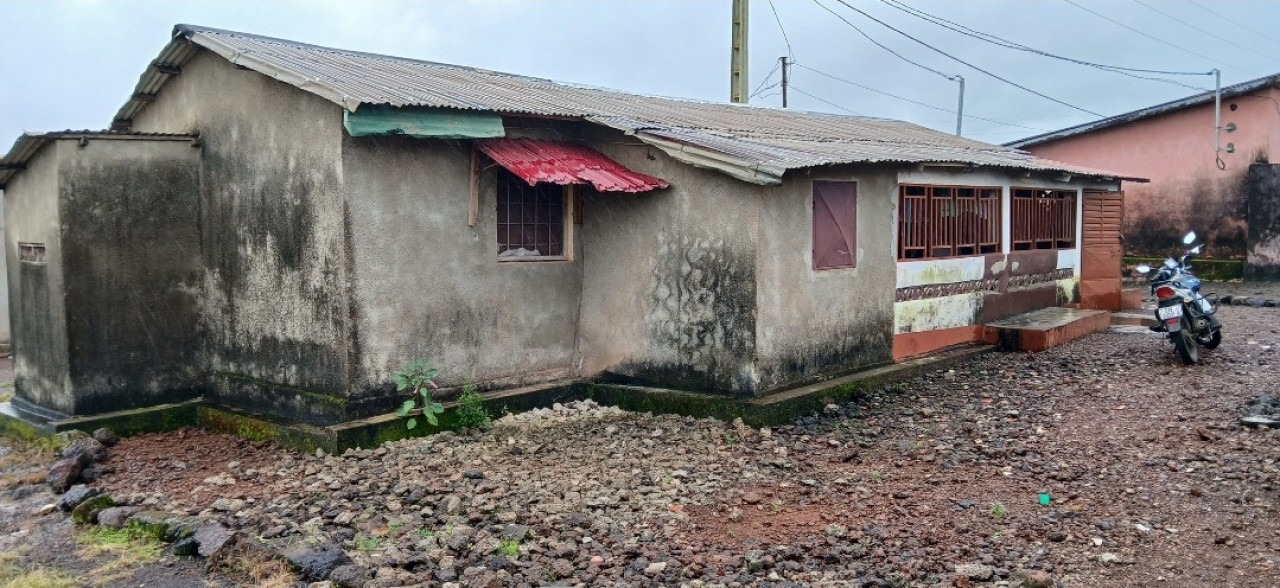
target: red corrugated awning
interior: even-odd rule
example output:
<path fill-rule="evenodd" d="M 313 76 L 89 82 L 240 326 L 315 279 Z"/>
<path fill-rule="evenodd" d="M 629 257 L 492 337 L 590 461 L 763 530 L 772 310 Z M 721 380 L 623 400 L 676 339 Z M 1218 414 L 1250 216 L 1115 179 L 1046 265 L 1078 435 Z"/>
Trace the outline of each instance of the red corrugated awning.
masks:
<path fill-rule="evenodd" d="M 571 143 L 525 138 L 492 138 L 475 140 L 476 147 L 506 169 L 532 185 L 542 182 L 547 182 L 561 185 L 589 183 L 601 191 L 641 192 L 670 186 L 665 180 L 629 170 L 620 164 L 589 148 Z"/>

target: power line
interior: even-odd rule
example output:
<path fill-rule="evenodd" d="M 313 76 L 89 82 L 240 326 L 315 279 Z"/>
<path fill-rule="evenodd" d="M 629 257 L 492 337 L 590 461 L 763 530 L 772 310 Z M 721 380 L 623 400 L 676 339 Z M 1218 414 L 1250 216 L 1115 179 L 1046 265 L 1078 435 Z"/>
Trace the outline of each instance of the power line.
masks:
<path fill-rule="evenodd" d="M 809 93 L 797 87 L 793 84 L 789 85 L 789 89 L 800 93 L 814 99 L 857 116 L 864 116 L 862 114 L 830 101 L 824 99 Z"/>
<path fill-rule="evenodd" d="M 1062 0 L 1065 2 L 1123 28 L 1170 47 L 1189 54 L 1226 67 L 1235 67 L 1201 54 L 1168 42 L 1158 38 L 1113 19 L 1079 4 L 1071 0 Z"/>
<path fill-rule="evenodd" d="M 894 27 L 851 5 L 845 0 L 835 0 L 847 8 L 854 11 L 875 22 L 895 32 L 948 58 L 1005 83 L 1066 107 L 1098 117 L 1103 118 L 1105 115 L 1071 104 L 1012 81 L 959 58 Z"/>
<path fill-rule="evenodd" d="M 793 62 L 796 60 L 787 34 L 778 14 L 774 5 L 773 0 L 769 0 L 769 5 L 781 32 L 783 38 L 787 48 L 788 55 Z"/>
<path fill-rule="evenodd" d="M 775 62 L 774 66 L 762 81 L 755 91 L 748 96 L 748 100 L 758 94 L 762 91 L 768 89 L 764 87 L 778 70 L 779 66 L 779 63 Z M 780 82 L 769 87 L 776 87 Z"/>
<path fill-rule="evenodd" d="M 1201 28 L 1160 10 L 1140 0 L 1132 0 L 1133 2 L 1159 14 L 1213 38 L 1250 52 L 1267 59 L 1274 61 L 1276 58 L 1259 52 L 1245 46 Z"/>
<path fill-rule="evenodd" d="M 1229 18 L 1222 14 L 1212 10 L 1194 0 L 1186 0 L 1186 1 L 1202 10 L 1211 14 L 1227 22 L 1253 33 L 1258 36 L 1274 43 L 1277 42 L 1272 37 L 1265 33 L 1260 32 L 1244 24 Z"/>
<path fill-rule="evenodd" d="M 875 93 L 913 104 L 954 115 L 956 111 L 900 96 L 871 87 L 800 64 L 796 64 L 796 66 L 835 80 Z M 1005 122 L 974 115 L 965 114 L 963 118 L 978 120 L 1001 125 L 1036 131 L 1049 131 L 1045 129 Z"/>
<path fill-rule="evenodd" d="M 1059 55 L 1008 40 L 992 34 L 986 33 L 912 7 L 897 0 L 881 0 L 886 5 L 940 27 L 1001 47 L 1030 53 L 1067 62 L 1091 67 L 1139 79 L 1170 84 L 1200 91 L 1207 91 L 1207 89 L 1164 78 L 1136 75 L 1140 73 L 1167 75 L 1198 76 L 1211 75 L 1213 72 L 1193 72 L 1143 69 L 1097 63 Z"/>
<path fill-rule="evenodd" d="M 952 79 L 951 75 L 945 73 L 909 59 L 885 45 L 877 41 L 866 33 L 860 28 L 833 10 L 824 5 L 818 0 L 813 0 L 815 4 L 837 17 L 855 30 L 872 43 L 906 62 L 933 73 L 947 79 Z"/>

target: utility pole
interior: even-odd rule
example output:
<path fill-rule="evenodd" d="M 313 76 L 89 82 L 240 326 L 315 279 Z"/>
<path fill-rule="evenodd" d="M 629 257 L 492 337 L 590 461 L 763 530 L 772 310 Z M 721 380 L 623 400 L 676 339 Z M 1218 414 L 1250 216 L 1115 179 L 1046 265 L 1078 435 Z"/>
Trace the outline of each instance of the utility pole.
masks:
<path fill-rule="evenodd" d="M 965 83 L 963 76 L 957 74 L 948 79 L 959 82 L 959 93 L 957 115 L 955 135 L 961 136 L 964 103 Z"/>
<path fill-rule="evenodd" d="M 730 101 L 736 103 L 747 103 L 749 94 L 748 82 L 748 14 L 749 0 L 733 0 L 732 6 L 731 67 Z"/>
<path fill-rule="evenodd" d="M 787 55 L 780 57 L 781 67 L 781 86 L 782 108 L 787 108 L 787 103 L 788 73 L 789 64 Z"/>

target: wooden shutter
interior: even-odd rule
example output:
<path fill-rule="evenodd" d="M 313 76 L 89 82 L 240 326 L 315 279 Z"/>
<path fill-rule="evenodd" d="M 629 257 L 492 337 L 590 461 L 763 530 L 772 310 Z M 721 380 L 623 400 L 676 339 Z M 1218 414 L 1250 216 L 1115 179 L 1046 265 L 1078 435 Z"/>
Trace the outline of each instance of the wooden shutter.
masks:
<path fill-rule="evenodd" d="M 856 213 L 856 182 L 813 181 L 813 269 L 856 268 L 857 243 L 856 238 L 857 217 Z"/>

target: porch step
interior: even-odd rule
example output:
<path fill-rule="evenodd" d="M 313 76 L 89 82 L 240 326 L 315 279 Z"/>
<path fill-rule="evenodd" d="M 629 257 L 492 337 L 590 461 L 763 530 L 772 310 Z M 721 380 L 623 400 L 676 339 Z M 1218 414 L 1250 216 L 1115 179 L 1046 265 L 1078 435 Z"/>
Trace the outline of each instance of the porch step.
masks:
<path fill-rule="evenodd" d="M 1147 288 L 1126 288 L 1121 291 L 1121 309 L 1127 310 L 1132 309 L 1141 309 L 1143 294 Z"/>
<path fill-rule="evenodd" d="M 1147 327 L 1154 326 L 1158 324 L 1152 312 L 1148 311 L 1133 311 L 1131 312 L 1115 312 L 1111 313 L 1110 324 L 1114 326 L 1138 326 Z"/>
<path fill-rule="evenodd" d="M 1041 351 L 1090 334 L 1107 331 L 1110 325 L 1110 313 L 1106 311 L 1052 307 L 1038 310 L 988 323 L 984 328 L 984 340 L 990 344 L 999 344 L 1005 351 Z"/>

